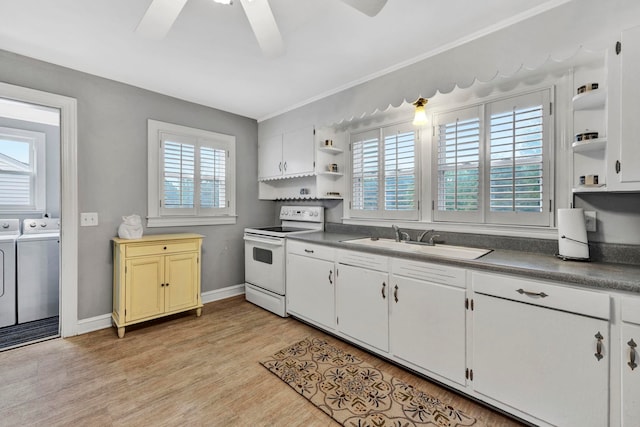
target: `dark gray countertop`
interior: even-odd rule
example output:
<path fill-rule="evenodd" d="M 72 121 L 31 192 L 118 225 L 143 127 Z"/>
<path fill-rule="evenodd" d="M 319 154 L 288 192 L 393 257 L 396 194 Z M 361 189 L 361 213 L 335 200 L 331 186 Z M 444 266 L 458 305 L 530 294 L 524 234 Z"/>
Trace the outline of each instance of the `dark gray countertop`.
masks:
<path fill-rule="evenodd" d="M 370 236 L 338 233 L 316 232 L 288 236 L 287 239 L 298 240 L 323 245 L 409 259 L 435 262 L 451 265 L 482 270 L 521 275 L 531 278 L 557 281 L 585 287 L 640 293 L 640 266 L 597 262 L 565 261 L 551 255 L 498 249 L 475 260 L 462 260 L 432 256 L 424 254 L 401 252 L 379 248 L 352 244 L 345 241 Z"/>

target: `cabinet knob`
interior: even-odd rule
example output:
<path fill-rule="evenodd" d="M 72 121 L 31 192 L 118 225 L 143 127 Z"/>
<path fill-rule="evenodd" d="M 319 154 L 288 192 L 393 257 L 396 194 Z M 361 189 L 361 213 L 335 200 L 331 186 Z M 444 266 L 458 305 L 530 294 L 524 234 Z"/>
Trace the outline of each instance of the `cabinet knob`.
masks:
<path fill-rule="evenodd" d="M 166 250 L 167 248 L 168 247 L 164 246 L 163 249 Z"/>
<path fill-rule="evenodd" d="M 162 282 L 161 287 L 164 287 L 166 285 L 163 283 Z"/>

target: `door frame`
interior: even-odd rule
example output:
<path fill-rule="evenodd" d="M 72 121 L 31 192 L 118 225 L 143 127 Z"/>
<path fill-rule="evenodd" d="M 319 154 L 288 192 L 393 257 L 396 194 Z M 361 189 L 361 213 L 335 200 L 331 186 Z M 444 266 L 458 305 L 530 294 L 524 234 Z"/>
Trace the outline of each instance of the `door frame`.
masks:
<path fill-rule="evenodd" d="M 0 97 L 60 109 L 61 165 L 61 171 L 60 175 L 61 185 L 60 278 L 60 331 L 62 338 L 77 335 L 78 331 L 78 221 L 77 148 L 77 100 L 73 98 L 0 82 Z"/>

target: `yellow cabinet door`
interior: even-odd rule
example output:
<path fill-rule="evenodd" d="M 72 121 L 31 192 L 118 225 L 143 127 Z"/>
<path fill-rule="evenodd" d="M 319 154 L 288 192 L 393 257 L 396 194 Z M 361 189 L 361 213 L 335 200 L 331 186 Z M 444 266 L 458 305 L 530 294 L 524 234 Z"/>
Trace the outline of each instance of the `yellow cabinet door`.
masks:
<path fill-rule="evenodd" d="M 133 258 L 126 261 L 126 267 L 125 280 L 126 284 L 125 307 L 125 321 L 128 322 L 158 315 L 165 311 L 165 287 L 160 285 L 164 284 L 164 257 L 160 256 L 153 256 L 151 257 L 145 257 Z"/>
<path fill-rule="evenodd" d="M 188 254 L 169 255 L 165 257 L 165 278 L 166 282 L 165 286 L 166 298 L 165 303 L 167 312 L 171 312 L 195 306 L 198 302 L 199 286 L 197 286 L 198 282 L 198 255 L 195 253 L 186 253 Z"/>

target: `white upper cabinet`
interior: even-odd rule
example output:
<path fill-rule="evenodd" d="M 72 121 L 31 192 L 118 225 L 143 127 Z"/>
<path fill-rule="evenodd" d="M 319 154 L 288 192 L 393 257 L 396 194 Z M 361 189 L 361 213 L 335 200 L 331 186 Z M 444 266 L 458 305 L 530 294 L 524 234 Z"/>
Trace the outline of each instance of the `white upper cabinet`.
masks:
<path fill-rule="evenodd" d="M 640 119 L 640 85 L 637 80 L 640 73 L 640 26 L 623 31 L 620 40 L 619 49 L 610 53 L 609 64 L 610 98 L 609 119 L 610 133 L 607 166 L 609 176 L 607 185 L 608 190 L 623 191 L 635 191 L 640 190 Z"/>
<path fill-rule="evenodd" d="M 313 126 L 308 126 L 303 128 L 283 133 L 260 139 L 258 145 L 258 174 L 259 180 L 266 180 L 310 175 L 314 174 L 315 162 L 314 137 L 314 130 Z"/>

